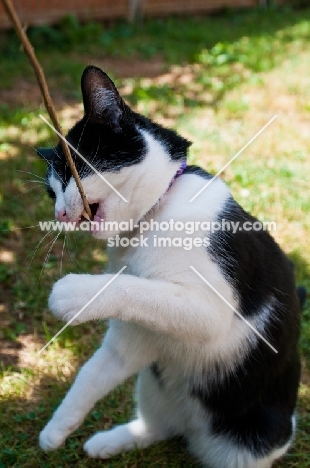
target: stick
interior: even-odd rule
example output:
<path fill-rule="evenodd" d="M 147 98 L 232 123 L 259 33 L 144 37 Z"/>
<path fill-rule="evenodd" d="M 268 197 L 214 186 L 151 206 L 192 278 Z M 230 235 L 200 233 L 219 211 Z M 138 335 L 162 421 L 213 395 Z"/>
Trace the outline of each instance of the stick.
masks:
<path fill-rule="evenodd" d="M 35 73 L 43 98 L 45 106 L 54 126 L 61 135 L 62 131 L 58 121 L 45 77 L 44 72 L 36 56 L 33 48 L 24 30 L 17 14 L 11 0 L 1 0 L 6 11 L 6 12 L 13 24 L 16 32 L 27 54 Z M 83 215 L 92 220 L 92 215 L 90 207 L 85 194 L 77 171 L 66 141 L 63 139 L 58 139 L 61 145 L 75 181 L 82 199 L 84 207 Z"/>

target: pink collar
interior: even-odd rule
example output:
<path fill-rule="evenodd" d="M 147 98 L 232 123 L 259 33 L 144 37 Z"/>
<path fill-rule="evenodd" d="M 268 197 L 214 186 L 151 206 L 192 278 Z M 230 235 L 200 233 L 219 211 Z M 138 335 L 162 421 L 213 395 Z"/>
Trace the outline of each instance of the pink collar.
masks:
<path fill-rule="evenodd" d="M 182 175 L 187 166 L 187 162 L 188 161 L 184 160 L 181 165 L 177 172 L 176 173 L 173 177 L 169 184 L 169 185 L 166 191 L 167 192 L 171 187 L 177 178 Z"/>

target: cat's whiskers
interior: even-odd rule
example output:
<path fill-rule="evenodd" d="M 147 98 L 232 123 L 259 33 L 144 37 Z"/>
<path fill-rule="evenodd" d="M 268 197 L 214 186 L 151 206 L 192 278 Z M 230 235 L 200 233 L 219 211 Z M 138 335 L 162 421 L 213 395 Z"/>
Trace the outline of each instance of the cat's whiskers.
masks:
<path fill-rule="evenodd" d="M 41 226 L 38 224 L 36 225 L 29 226 L 23 227 L 14 227 L 11 229 L 6 229 L 0 230 L 0 232 L 13 232 L 19 230 L 28 229 L 37 227 Z"/>
<path fill-rule="evenodd" d="M 27 179 L 25 182 L 35 183 L 40 184 L 46 186 L 46 183 L 42 181 L 38 180 L 33 180 Z"/>
<path fill-rule="evenodd" d="M 33 173 L 33 172 L 21 170 L 17 170 L 17 172 L 20 172 L 32 175 L 33 176 L 39 178 L 37 179 L 42 179 L 45 183 L 45 178 Z"/>
<path fill-rule="evenodd" d="M 40 158 L 43 158 L 52 169 L 53 171 L 54 169 L 54 168 L 52 164 L 47 160 L 47 158 L 42 155 L 39 150 L 36 150 L 33 146 L 29 145 L 32 148 L 42 157 Z M 60 179 L 64 185 L 66 185 L 65 183 L 59 174 L 57 172 L 57 175 Z M 57 155 L 58 155 L 57 151 L 53 147 L 54 153 L 55 151 Z"/>
<path fill-rule="evenodd" d="M 46 192 L 46 188 L 44 185 L 44 187 L 41 191 L 40 193 L 39 191 L 38 198 L 40 198 L 42 194 Z"/>
<path fill-rule="evenodd" d="M 96 151 L 91 153 L 88 158 L 88 162 L 95 167 L 95 164 L 93 164 L 96 159 L 99 150 L 100 144 L 100 136 L 99 139 L 98 145 Z M 83 167 L 80 176 L 81 178 L 87 175 L 91 171 L 92 174 L 94 172 L 91 167 L 87 165 Z M 77 150 L 78 152 L 78 147 Z"/>
<path fill-rule="evenodd" d="M 37 186 L 33 186 L 29 188 L 29 189 L 18 195 L 17 196 L 10 199 L 7 201 L 9 202 L 13 201 L 23 196 L 29 192 L 42 187 L 39 185 L 35 185 Z M 43 191 L 39 193 L 39 197 L 45 190 L 46 189 L 42 190 Z"/>
<path fill-rule="evenodd" d="M 65 246 L 67 237 L 67 233 L 65 232 L 64 240 L 63 244 L 61 257 L 60 262 L 60 276 L 61 278 L 63 267 L 63 259 Z"/>
<path fill-rule="evenodd" d="M 86 126 L 88 122 L 89 118 L 88 116 L 85 122 L 81 133 L 79 138 L 77 146 L 76 151 L 74 151 L 73 157 L 77 158 L 78 157 L 78 153 L 82 139 L 85 129 Z M 80 174 L 80 177 L 82 177 L 84 172 L 84 168 Z"/>
<path fill-rule="evenodd" d="M 56 148 L 54 147 L 52 147 L 52 149 L 54 153 L 58 158 L 59 160 L 60 158 L 60 156 Z"/>
<path fill-rule="evenodd" d="M 96 157 L 98 153 L 99 147 L 99 143 L 96 152 L 93 156 L 88 159 L 89 163 L 98 171 L 100 171 L 100 168 L 95 166 L 99 165 L 98 164 Z M 83 169 L 81 177 L 86 176 L 90 173 L 93 175 L 97 175 L 97 176 L 99 175 L 95 172 L 93 170 L 90 166 L 85 166 Z"/>
<path fill-rule="evenodd" d="M 83 127 L 78 143 L 77 147 L 77 151 L 79 151 L 80 144 L 85 130 L 87 124 L 89 120 L 89 118 L 88 116 Z"/>
<path fill-rule="evenodd" d="M 42 248 L 46 248 L 50 246 L 54 241 L 55 238 L 53 238 L 53 239 L 43 246 L 42 247 Z M 61 233 L 61 231 L 58 232 Z M 51 231 L 54 232 L 56 231 Z"/>
<path fill-rule="evenodd" d="M 76 246 L 77 246 L 76 233 L 74 233 L 76 234 L 72 237 Z"/>
<path fill-rule="evenodd" d="M 38 283 L 36 284 L 39 284 L 41 279 L 42 274 L 45 268 L 51 253 L 53 247 L 56 242 L 62 231 L 59 231 L 59 232 L 48 245 L 50 245 L 50 247 L 44 260 L 44 262 L 38 279 Z"/>
<path fill-rule="evenodd" d="M 72 258 L 69 247 L 69 240 L 71 240 L 71 236 L 68 236 L 68 241 L 66 245 L 66 249 L 67 251 L 68 257 L 72 264 L 79 272 L 81 271 L 78 266 L 74 261 Z M 76 238 L 74 236 L 74 238 L 76 242 Z"/>
<path fill-rule="evenodd" d="M 91 159 L 91 161 L 90 161 L 93 166 L 95 167 L 94 161 L 95 162 L 97 157 L 100 145 L 100 138 L 99 136 L 99 140 L 97 148 L 95 153 Z"/>
<path fill-rule="evenodd" d="M 29 269 L 35 256 L 37 251 L 44 240 L 55 231 L 48 231 L 43 237 L 37 244 L 35 248 L 30 252 L 26 258 L 26 261 L 31 254 L 32 256 L 30 262 L 26 269 L 26 272 Z"/>

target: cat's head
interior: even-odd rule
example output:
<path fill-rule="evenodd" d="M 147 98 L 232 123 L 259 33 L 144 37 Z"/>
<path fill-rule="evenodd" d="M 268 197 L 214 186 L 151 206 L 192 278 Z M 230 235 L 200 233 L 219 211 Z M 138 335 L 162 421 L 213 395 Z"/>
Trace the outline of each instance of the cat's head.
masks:
<path fill-rule="evenodd" d="M 90 65 L 83 72 L 81 83 L 85 114 L 67 134 L 66 139 L 72 146 L 70 150 L 95 220 L 114 221 L 118 223 L 132 219 L 136 223 L 150 210 L 167 189 L 171 180 L 186 157 L 189 142 L 171 130 L 167 129 L 132 111 L 120 96 L 114 84 L 103 71 Z M 83 204 L 60 144 L 54 148 L 37 150 L 40 155 L 48 163 L 46 180 L 48 193 L 55 199 L 55 216 L 60 221 L 78 221 L 83 211 Z M 106 238 L 119 232 L 116 230 L 108 232 L 97 231 L 93 233 L 96 238 Z"/>

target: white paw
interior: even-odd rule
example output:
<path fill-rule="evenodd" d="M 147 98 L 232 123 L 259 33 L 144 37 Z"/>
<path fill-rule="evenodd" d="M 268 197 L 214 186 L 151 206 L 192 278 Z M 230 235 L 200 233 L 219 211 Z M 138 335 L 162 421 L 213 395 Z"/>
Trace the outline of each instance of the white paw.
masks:
<path fill-rule="evenodd" d="M 126 448 L 120 440 L 116 438 L 113 430 L 110 431 L 100 432 L 96 434 L 87 441 L 84 445 L 84 449 L 90 457 L 95 458 L 107 459 L 114 455 L 119 453 Z"/>
<path fill-rule="evenodd" d="M 68 274 L 54 284 L 52 291 L 49 298 L 49 307 L 55 316 L 67 322 L 74 318 L 71 324 L 75 325 L 84 321 L 83 318 L 83 311 L 75 319 L 75 315 L 85 306 L 92 296 L 93 292 L 90 281 L 92 275 L 82 275 Z"/>
<path fill-rule="evenodd" d="M 39 443 L 41 448 L 45 451 L 49 451 L 57 449 L 64 441 L 66 437 L 59 429 L 55 428 L 54 428 L 48 424 L 42 431 L 39 436 Z"/>

